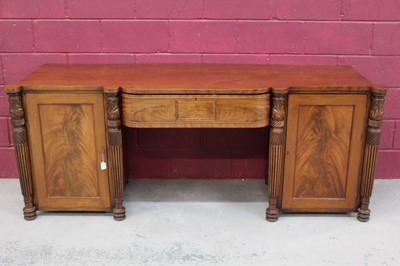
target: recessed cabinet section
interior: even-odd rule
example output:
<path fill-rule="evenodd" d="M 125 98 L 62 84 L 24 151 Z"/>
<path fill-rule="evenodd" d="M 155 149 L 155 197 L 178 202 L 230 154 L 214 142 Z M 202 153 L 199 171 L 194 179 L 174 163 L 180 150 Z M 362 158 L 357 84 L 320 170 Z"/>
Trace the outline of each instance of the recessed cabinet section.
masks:
<path fill-rule="evenodd" d="M 56 93 L 26 93 L 25 98 L 28 136 L 30 147 L 33 183 L 36 206 L 39 210 L 50 211 L 106 211 L 111 209 L 108 170 L 101 170 L 100 164 L 106 155 L 106 132 L 103 93 L 82 93 L 78 94 Z"/>
<path fill-rule="evenodd" d="M 282 200 L 282 211 L 332 212 L 354 211 L 359 205 L 359 199 L 360 177 L 365 140 L 365 133 L 367 118 L 367 95 L 328 95 L 306 94 L 290 94 L 288 100 L 287 131 Z"/>

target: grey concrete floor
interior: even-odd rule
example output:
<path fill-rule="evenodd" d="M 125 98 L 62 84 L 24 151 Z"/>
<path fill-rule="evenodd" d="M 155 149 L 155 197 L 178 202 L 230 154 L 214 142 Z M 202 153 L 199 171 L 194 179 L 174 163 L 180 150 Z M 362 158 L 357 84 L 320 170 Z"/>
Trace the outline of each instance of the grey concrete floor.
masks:
<path fill-rule="evenodd" d="M 21 211 L 22 203 L 18 181 L 14 179 L 0 179 L 0 265 L 234 265 L 400 265 L 400 180 L 376 180 L 371 204 L 372 214 L 371 219 L 367 224 L 356 221 L 355 214 L 340 214 L 336 215 L 322 214 L 282 214 L 277 223 L 267 223 L 264 218 L 267 198 L 263 181 L 258 180 L 235 181 L 211 180 L 131 181 L 125 191 L 125 206 L 127 210 L 127 219 L 122 222 L 113 221 L 111 214 L 97 213 L 40 213 L 36 220 L 28 222 L 23 220 Z"/>

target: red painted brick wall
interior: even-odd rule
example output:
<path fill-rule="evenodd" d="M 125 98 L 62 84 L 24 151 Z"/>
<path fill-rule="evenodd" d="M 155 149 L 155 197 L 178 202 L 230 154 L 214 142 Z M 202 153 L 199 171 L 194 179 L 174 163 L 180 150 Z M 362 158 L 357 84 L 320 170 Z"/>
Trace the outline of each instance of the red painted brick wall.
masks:
<path fill-rule="evenodd" d="M 7 83 L 16 82 L 44 63 L 225 63 L 343 65 L 352 65 L 366 77 L 377 83 L 386 84 L 390 87 L 386 102 L 385 119 L 377 172 L 377 178 L 400 178 L 400 0 L 344 0 L 328 1 L 304 0 L 94 0 L 0 0 L 0 89 Z M 266 139 L 266 129 L 147 129 L 135 130 L 131 129 L 126 132 L 125 139 L 130 152 L 126 154 L 128 173 L 135 178 L 263 178 L 265 173 Z M 17 177 L 17 173 L 11 136 L 6 94 L 0 92 L 0 177 Z"/>

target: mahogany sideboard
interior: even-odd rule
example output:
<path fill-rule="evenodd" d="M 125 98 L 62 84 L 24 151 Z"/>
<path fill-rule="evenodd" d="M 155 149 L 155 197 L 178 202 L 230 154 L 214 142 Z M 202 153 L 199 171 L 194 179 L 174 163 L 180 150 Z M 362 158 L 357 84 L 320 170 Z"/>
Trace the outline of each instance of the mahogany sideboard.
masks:
<path fill-rule="evenodd" d="M 35 220 L 37 211 L 112 211 L 116 220 L 122 220 L 126 217 L 123 205 L 124 175 L 121 131 L 124 127 L 147 128 L 246 128 L 269 127 L 268 168 L 268 178 L 269 207 L 266 212 L 266 220 L 277 221 L 279 212 L 358 212 L 358 221 L 368 221 L 370 215 L 369 202 L 372 191 L 386 88 L 371 83 L 349 67 L 327 66 L 274 66 L 246 65 L 160 64 L 154 65 L 44 65 L 18 84 L 5 86 L 9 99 L 14 142 L 25 206 L 23 212 L 26 220 Z"/>

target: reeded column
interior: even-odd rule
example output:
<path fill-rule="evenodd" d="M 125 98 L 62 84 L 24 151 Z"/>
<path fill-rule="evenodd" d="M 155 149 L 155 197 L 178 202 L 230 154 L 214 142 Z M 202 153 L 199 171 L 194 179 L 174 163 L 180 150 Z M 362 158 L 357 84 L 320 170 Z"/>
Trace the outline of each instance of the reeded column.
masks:
<path fill-rule="evenodd" d="M 285 135 L 284 130 L 286 115 L 287 95 L 287 91 L 282 91 L 274 92 L 273 90 L 272 99 L 272 112 L 270 122 L 269 156 L 268 179 L 269 205 L 266 211 L 266 219 L 270 222 L 274 222 L 278 220 L 279 209 L 277 207 L 278 199 L 280 195 L 281 185 L 283 178 L 284 152 Z"/>
<path fill-rule="evenodd" d="M 119 101 L 119 93 L 106 93 L 107 105 L 107 115 L 108 119 L 107 123 L 108 131 L 108 153 L 109 171 L 111 190 L 113 195 L 114 201 L 114 207 L 113 209 L 114 219 L 119 221 L 125 219 L 125 209 L 123 206 L 123 191 L 124 187 L 123 164 L 122 136 L 121 129 L 121 115 Z"/>
<path fill-rule="evenodd" d="M 384 107 L 384 93 L 375 93 L 371 93 L 371 98 L 367 131 L 362 174 L 361 187 L 361 204 L 358 210 L 358 214 L 357 219 L 362 222 L 366 222 L 369 220 L 370 214 L 369 204 L 373 186 L 376 162 L 380 139 L 381 132 L 380 131 L 380 127 L 382 123 L 383 111 Z"/>
<path fill-rule="evenodd" d="M 33 201 L 33 189 L 32 180 L 31 167 L 27 137 L 27 133 L 25 119 L 25 114 L 23 109 L 22 96 L 22 92 L 18 92 L 14 93 L 8 93 L 9 104 L 10 108 L 10 114 L 13 127 L 13 138 L 17 161 L 19 173 L 19 177 L 21 189 L 23 195 L 25 206 L 23 209 L 23 212 L 25 220 L 34 220 L 36 217 L 36 208 Z"/>

